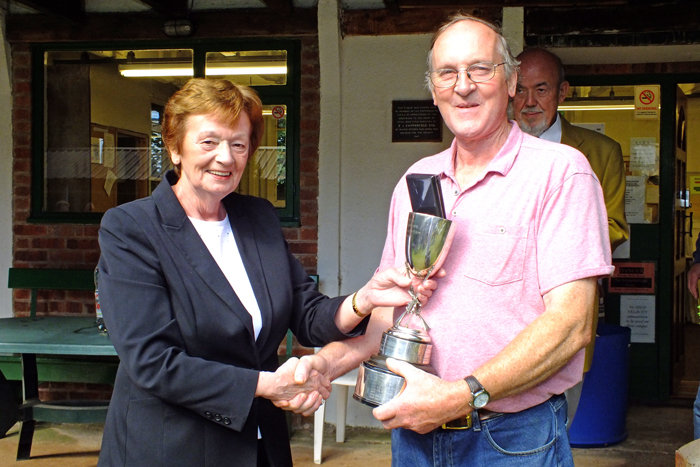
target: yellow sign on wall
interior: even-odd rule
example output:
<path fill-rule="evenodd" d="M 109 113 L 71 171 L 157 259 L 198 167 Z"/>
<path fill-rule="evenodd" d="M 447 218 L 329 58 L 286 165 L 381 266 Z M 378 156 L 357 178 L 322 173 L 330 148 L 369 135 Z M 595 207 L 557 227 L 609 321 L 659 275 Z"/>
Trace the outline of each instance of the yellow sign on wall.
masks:
<path fill-rule="evenodd" d="M 700 194 L 700 175 L 689 175 L 689 184 L 688 188 L 691 194 Z"/>
<path fill-rule="evenodd" d="M 660 99 L 660 85 L 647 85 L 645 86 L 635 86 L 635 112 L 634 119 L 659 119 Z"/>

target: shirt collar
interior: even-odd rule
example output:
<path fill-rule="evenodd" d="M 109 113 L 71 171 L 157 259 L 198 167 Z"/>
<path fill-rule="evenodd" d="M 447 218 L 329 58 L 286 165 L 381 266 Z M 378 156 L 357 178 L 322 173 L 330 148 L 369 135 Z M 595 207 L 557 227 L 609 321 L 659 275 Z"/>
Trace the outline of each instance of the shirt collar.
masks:
<path fill-rule="evenodd" d="M 558 111 L 557 113 L 555 122 L 544 132 L 540 135 L 540 139 L 546 140 L 552 142 L 559 143 L 561 142 L 562 130 L 561 120 Z"/>
<path fill-rule="evenodd" d="M 513 165 L 523 139 L 524 134 L 515 121 L 510 121 L 511 128 L 507 140 L 490 163 L 485 173 L 496 172 L 506 176 Z M 455 160 L 457 149 L 456 137 L 452 143 L 451 147 L 442 153 L 444 155 L 443 162 L 443 169 L 442 173 L 446 176 L 456 180 L 455 173 Z"/>

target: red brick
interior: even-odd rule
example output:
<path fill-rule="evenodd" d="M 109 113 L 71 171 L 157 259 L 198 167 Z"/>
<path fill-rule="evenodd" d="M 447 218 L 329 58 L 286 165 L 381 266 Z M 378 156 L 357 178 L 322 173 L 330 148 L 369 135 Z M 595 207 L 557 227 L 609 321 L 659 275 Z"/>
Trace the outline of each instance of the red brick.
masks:
<path fill-rule="evenodd" d="M 61 238 L 41 237 L 33 238 L 31 241 L 32 248 L 42 249 L 61 249 L 66 247 L 66 243 L 65 239 Z"/>
<path fill-rule="evenodd" d="M 306 213 L 302 212 L 300 221 L 302 226 L 314 226 L 318 225 L 318 216 L 317 212 L 311 213 Z"/>
<path fill-rule="evenodd" d="M 13 109 L 13 121 L 16 122 L 22 120 L 30 120 L 31 116 L 31 113 L 29 109 L 21 108 L 17 109 Z"/>
<path fill-rule="evenodd" d="M 317 228 L 302 227 L 300 232 L 301 236 L 301 240 L 312 241 L 317 241 L 318 237 L 318 232 Z"/>
<path fill-rule="evenodd" d="M 14 81 L 13 90 L 14 93 L 30 93 L 31 91 L 31 83 L 28 81 Z"/>
<path fill-rule="evenodd" d="M 52 263 L 56 264 L 58 268 L 62 267 L 71 268 L 75 265 L 79 265 L 83 263 L 83 256 L 82 251 L 76 250 L 51 250 L 48 256 L 48 260 Z"/>
<path fill-rule="evenodd" d="M 27 108 L 27 109 L 31 108 L 31 96 L 27 94 L 22 94 L 18 95 L 14 95 L 13 98 L 13 107 L 16 108 Z"/>
<path fill-rule="evenodd" d="M 295 255 L 304 268 L 307 270 L 307 273 L 311 273 L 310 270 L 315 270 L 317 263 L 317 256 L 313 255 Z"/>
<path fill-rule="evenodd" d="M 24 172 L 28 172 L 30 171 L 31 161 L 28 159 L 14 159 L 13 162 L 13 171 Z"/>
<path fill-rule="evenodd" d="M 309 200 L 317 200 L 318 196 L 318 188 L 314 186 L 312 187 L 308 187 L 302 186 L 300 190 L 300 200 L 304 201 Z"/>
<path fill-rule="evenodd" d="M 300 185 L 304 188 L 318 187 L 318 172 L 314 171 L 300 171 Z"/>
<path fill-rule="evenodd" d="M 27 224 L 23 225 L 14 225 L 13 231 L 15 235 L 20 235 L 39 236 L 47 234 L 47 229 L 45 225 L 31 224 Z"/>
<path fill-rule="evenodd" d="M 317 243 L 310 243 L 290 242 L 290 251 L 294 254 L 317 254 Z"/>

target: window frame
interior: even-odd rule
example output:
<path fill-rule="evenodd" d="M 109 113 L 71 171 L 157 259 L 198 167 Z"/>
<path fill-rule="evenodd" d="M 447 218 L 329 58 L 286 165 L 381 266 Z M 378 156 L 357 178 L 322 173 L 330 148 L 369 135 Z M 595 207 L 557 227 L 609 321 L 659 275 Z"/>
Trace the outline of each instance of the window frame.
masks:
<path fill-rule="evenodd" d="M 104 213 L 58 212 L 44 212 L 45 180 L 44 152 L 45 134 L 45 74 L 44 61 L 45 53 L 50 51 L 152 49 L 192 49 L 193 55 L 194 77 L 204 77 L 207 52 L 263 50 L 287 50 L 287 81 L 286 85 L 266 86 L 252 86 L 258 93 L 264 105 L 281 104 L 287 106 L 286 160 L 286 178 L 288 182 L 285 191 L 285 208 L 275 208 L 282 224 L 286 226 L 296 226 L 300 224 L 300 201 L 299 197 L 300 169 L 300 117 L 301 75 L 301 41 L 297 39 L 232 39 L 228 40 L 185 39 L 176 41 L 82 42 L 77 43 L 35 44 L 30 45 L 31 57 L 31 86 L 32 106 L 31 129 L 31 193 L 29 223 L 99 224 Z"/>

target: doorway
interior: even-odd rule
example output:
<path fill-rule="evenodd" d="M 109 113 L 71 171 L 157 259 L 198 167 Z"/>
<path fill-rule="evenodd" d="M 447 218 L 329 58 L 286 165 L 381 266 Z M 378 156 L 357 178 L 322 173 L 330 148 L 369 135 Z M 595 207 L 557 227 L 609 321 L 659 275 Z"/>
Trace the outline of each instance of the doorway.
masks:
<path fill-rule="evenodd" d="M 600 317 L 601 321 L 631 327 L 633 331 L 630 362 L 630 398 L 638 400 L 667 400 L 671 397 L 695 397 L 700 377 L 700 330 L 698 303 L 688 298 L 686 275 L 700 230 L 700 108 L 700 83 L 677 84 L 670 76 L 602 76 L 593 78 L 570 79 L 571 85 L 567 99 L 559 109 L 570 122 L 604 133 L 621 144 L 626 172 L 625 210 L 630 229 L 630 240 L 616 249 L 612 258 L 619 272 L 622 266 L 643 266 L 640 270 L 652 271 L 652 288 L 631 288 L 613 291 L 608 280 L 604 293 L 604 310 Z M 641 319 L 633 315 L 629 304 L 636 300 L 644 304 Z M 682 126 L 681 133 L 685 139 L 679 145 L 675 129 Z M 646 98 L 645 104 L 640 107 L 639 96 Z M 684 110 L 676 110 L 676 101 Z"/>

